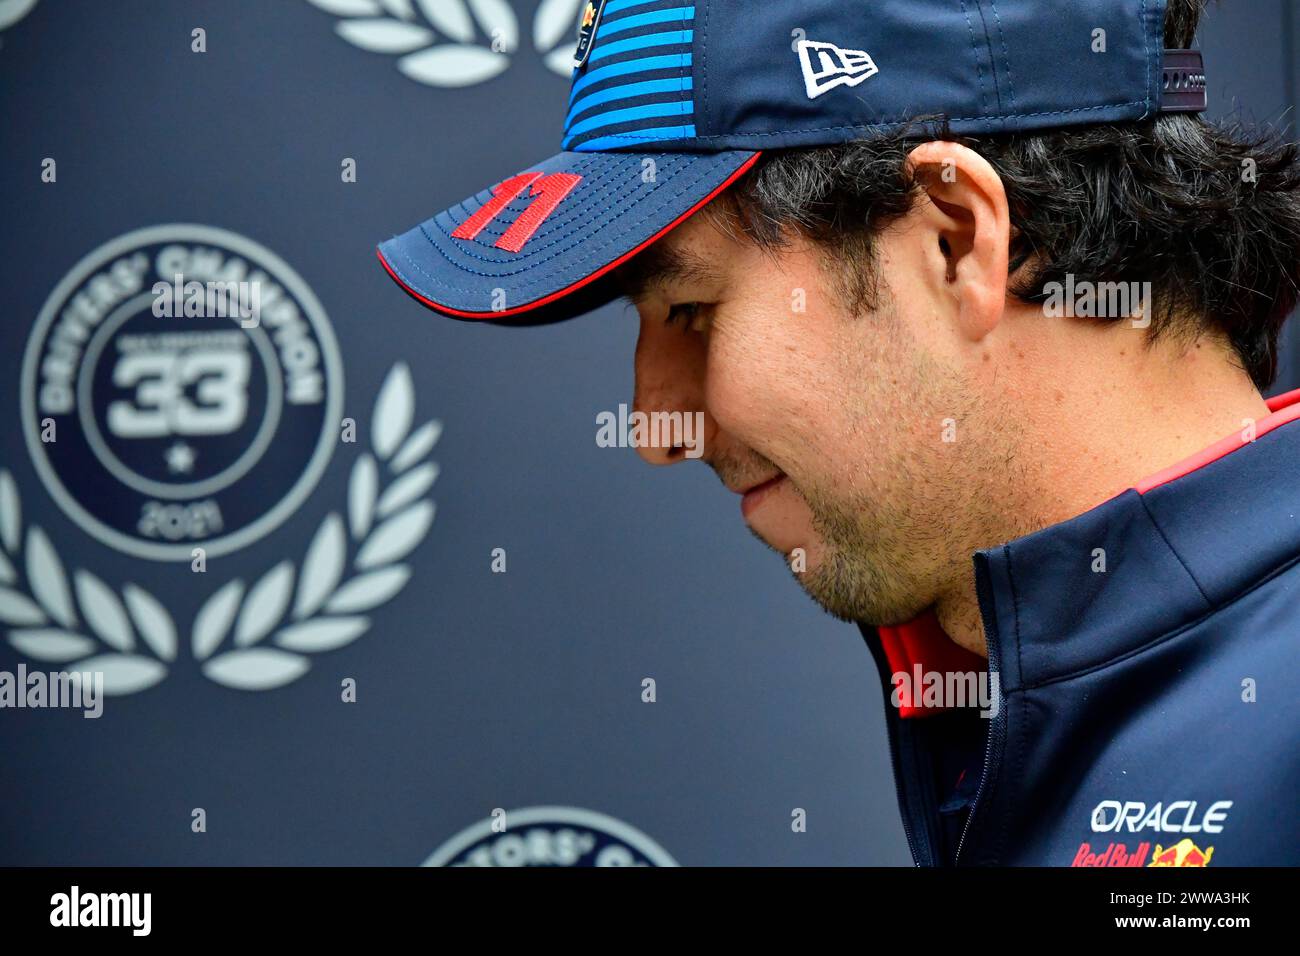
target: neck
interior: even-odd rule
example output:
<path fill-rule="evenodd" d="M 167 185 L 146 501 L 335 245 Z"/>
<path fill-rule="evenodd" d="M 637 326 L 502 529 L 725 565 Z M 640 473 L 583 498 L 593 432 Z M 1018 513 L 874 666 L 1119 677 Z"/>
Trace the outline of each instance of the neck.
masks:
<path fill-rule="evenodd" d="M 969 650 L 988 656 L 971 567 L 970 552 L 1007 541 L 1076 516 L 1130 488 L 1145 478 L 1194 454 L 1226 436 L 1241 432 L 1271 411 L 1226 344 L 1206 338 L 1189 346 L 1165 342 L 1147 348 L 1132 329 L 1083 326 L 1043 337 L 1040 318 L 1037 338 L 1014 343 L 996 376 L 1015 416 L 1014 435 L 987 443 L 1005 461 L 1010 453 L 1018 459 L 1016 469 L 986 468 L 987 500 L 1001 503 L 983 524 L 982 541 L 968 542 L 935 606 L 937 618 L 953 641 Z M 1060 342 L 1060 338 L 1104 338 L 1104 342 Z M 1050 359 L 1069 355 L 1068 363 Z"/>

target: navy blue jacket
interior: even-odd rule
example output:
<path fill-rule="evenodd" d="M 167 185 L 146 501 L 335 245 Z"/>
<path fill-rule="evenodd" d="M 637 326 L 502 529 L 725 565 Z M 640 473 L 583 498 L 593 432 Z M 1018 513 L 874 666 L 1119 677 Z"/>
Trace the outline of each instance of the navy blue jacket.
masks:
<path fill-rule="evenodd" d="M 1254 436 L 1233 436 L 1071 520 L 972 556 L 989 655 L 987 661 L 954 648 L 931 618 L 899 628 L 861 628 L 884 682 L 886 719 L 904 828 L 917 865 L 1235 866 L 1300 865 L 1300 390 L 1269 401 L 1272 414 L 1258 423 Z M 975 707 L 901 710 L 890 703 L 891 677 L 905 664 L 964 659 L 997 674 L 1002 697 L 995 716 L 982 719 Z"/>

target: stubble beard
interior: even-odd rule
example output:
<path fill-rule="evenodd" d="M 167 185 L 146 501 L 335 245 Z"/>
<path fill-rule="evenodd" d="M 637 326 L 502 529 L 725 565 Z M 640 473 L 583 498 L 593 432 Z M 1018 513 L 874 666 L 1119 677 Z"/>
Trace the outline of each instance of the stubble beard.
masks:
<path fill-rule="evenodd" d="M 873 503 L 866 501 L 849 502 L 835 501 L 821 494 L 805 494 L 804 498 L 812 514 L 814 531 L 822 545 L 820 559 L 815 566 L 793 575 L 802 588 L 828 613 L 840 620 L 877 626 L 899 624 L 916 617 L 926 606 L 914 581 L 910 581 L 888 557 L 896 546 L 891 544 L 891 523 L 873 512 Z"/>

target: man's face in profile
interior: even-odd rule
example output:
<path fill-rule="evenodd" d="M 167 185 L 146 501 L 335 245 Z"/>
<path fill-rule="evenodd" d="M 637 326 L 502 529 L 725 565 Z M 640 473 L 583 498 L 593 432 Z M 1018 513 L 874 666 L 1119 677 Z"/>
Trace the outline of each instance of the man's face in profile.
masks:
<path fill-rule="evenodd" d="M 785 557 L 802 586 L 830 613 L 847 620 L 893 625 L 910 619 L 935 602 L 956 561 L 969 569 L 969 552 L 960 545 L 982 506 L 965 454 L 985 431 L 993 405 L 978 396 L 935 297 L 940 294 L 923 272 L 945 267 L 903 223 L 881 243 L 880 288 L 873 311 L 854 315 L 845 307 L 825 251 L 800 238 L 775 254 L 723 234 L 708 217 L 697 215 L 653 247 L 625 286 L 637 305 L 641 325 L 635 360 L 635 409 L 704 413 L 704 458 L 727 487 L 743 495 L 740 512 L 752 533 Z M 687 460 L 680 448 L 640 448 L 647 461 L 665 465 Z"/>

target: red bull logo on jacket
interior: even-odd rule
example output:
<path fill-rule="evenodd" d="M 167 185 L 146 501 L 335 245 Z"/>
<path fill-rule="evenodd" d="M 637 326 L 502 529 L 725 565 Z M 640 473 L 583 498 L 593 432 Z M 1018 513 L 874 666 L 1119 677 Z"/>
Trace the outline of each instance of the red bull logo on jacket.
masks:
<path fill-rule="evenodd" d="M 1157 843 L 1153 854 L 1150 842 L 1140 842 L 1132 851 L 1125 843 L 1110 843 L 1105 848 L 1094 851 L 1093 845 L 1087 842 L 1081 844 L 1070 866 L 1081 867 L 1203 867 L 1209 864 L 1214 848 L 1209 846 L 1203 850 L 1187 837 L 1175 844 L 1165 847 Z"/>
<path fill-rule="evenodd" d="M 1214 848 L 1208 847 L 1202 851 L 1191 839 L 1185 838 L 1166 849 L 1157 843 L 1150 867 L 1203 867 L 1209 864 Z"/>
<path fill-rule="evenodd" d="M 1094 852 L 1093 846 L 1085 841 L 1080 847 L 1070 867 L 1145 867 L 1151 845 L 1149 842 L 1141 842 L 1131 852 L 1126 844 L 1118 843 L 1111 843 L 1099 852 Z"/>

